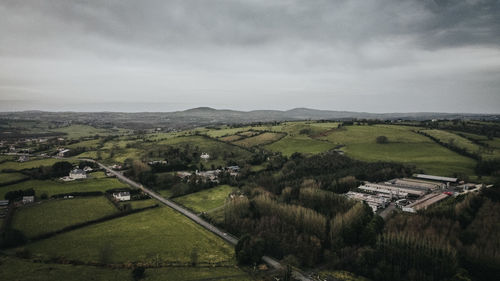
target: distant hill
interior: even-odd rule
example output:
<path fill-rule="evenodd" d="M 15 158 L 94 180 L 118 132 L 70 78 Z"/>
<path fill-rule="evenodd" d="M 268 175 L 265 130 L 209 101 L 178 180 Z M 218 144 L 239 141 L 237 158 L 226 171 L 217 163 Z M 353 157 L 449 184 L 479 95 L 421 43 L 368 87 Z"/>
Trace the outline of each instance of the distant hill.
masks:
<path fill-rule="evenodd" d="M 500 115 L 484 114 L 444 113 L 421 112 L 413 113 L 375 113 L 340 111 L 320 110 L 305 108 L 297 108 L 285 111 L 273 110 L 240 111 L 223 109 L 216 109 L 208 107 L 200 107 L 182 111 L 170 112 L 149 112 L 135 113 L 113 112 L 52 112 L 38 111 L 4 112 L 0 113 L 0 119 L 39 120 L 57 122 L 70 122 L 87 123 L 97 125 L 105 125 L 137 128 L 138 127 L 150 128 L 157 127 L 184 128 L 188 127 L 227 124 L 247 123 L 281 121 L 312 120 L 349 120 L 353 119 L 410 120 L 449 119 L 471 119 L 500 120 Z"/>

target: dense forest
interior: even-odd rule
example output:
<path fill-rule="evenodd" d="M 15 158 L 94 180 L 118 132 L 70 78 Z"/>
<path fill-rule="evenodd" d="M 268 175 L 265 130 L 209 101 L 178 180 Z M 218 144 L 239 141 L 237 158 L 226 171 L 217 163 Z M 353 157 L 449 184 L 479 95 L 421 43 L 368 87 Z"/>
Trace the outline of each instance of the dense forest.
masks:
<path fill-rule="evenodd" d="M 328 268 L 348 270 L 376 280 L 496 280 L 500 266 L 500 191 L 495 188 L 486 189 L 480 193 L 450 198 L 423 212 L 416 214 L 395 213 L 385 221 L 365 204 L 351 200 L 340 194 L 358 186 L 360 180 L 380 181 L 410 175 L 414 169 L 399 164 L 387 163 L 368 163 L 357 161 L 335 153 L 326 153 L 306 158 L 297 153 L 282 163 L 281 167 L 270 167 L 267 171 L 248 177 L 244 182 L 243 190 L 245 195 L 230 200 L 226 206 L 223 226 L 231 232 L 243 237 L 236 249 L 240 263 L 255 264 L 263 253 L 283 259 L 291 265 L 312 266 L 323 265 Z"/>

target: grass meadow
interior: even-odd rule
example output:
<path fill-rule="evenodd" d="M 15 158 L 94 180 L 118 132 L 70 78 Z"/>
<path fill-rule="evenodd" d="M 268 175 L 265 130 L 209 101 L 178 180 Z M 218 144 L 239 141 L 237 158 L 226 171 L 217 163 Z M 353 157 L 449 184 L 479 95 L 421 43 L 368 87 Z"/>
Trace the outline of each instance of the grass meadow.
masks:
<path fill-rule="evenodd" d="M 21 180 L 22 180 L 28 177 L 20 173 L 6 173 L 0 172 L 0 185 L 4 185 Z"/>
<path fill-rule="evenodd" d="M 22 207 L 16 210 L 12 223 L 12 227 L 22 231 L 28 237 L 33 237 L 41 234 L 59 230 L 68 226 L 96 219 L 117 212 L 117 208 L 108 201 L 103 195 L 98 197 L 87 197 L 68 199 L 58 199 L 50 200 Z"/>
<path fill-rule="evenodd" d="M 160 203 L 154 199 L 146 199 L 144 200 L 126 201 L 119 203 L 122 205 L 126 204 L 130 204 L 133 210 L 134 209 L 139 209 L 152 206 Z"/>
<path fill-rule="evenodd" d="M 10 191 L 19 190 L 23 190 L 31 188 L 35 189 L 35 195 L 39 197 L 41 194 L 46 193 L 49 197 L 56 194 L 61 194 L 73 192 L 103 191 L 114 188 L 127 187 L 127 186 L 119 181 L 115 178 L 102 178 L 100 179 L 92 179 L 80 180 L 68 182 L 64 182 L 56 180 L 30 180 L 11 185 L 0 187 L 0 198 L 4 198 L 5 194 Z"/>
<path fill-rule="evenodd" d="M 103 280 L 112 281 L 133 280 L 131 276 L 131 270 L 117 269 L 113 269 L 102 267 L 62 264 L 49 264 L 37 262 L 32 262 L 28 260 L 15 258 L 6 256 L 0 256 L 0 273 L 2 280 L 31 281 L 64 280 L 86 281 L 91 280 Z"/>
<path fill-rule="evenodd" d="M 366 161 L 392 161 L 414 165 L 427 173 L 447 176 L 451 176 L 457 173 L 468 175 L 474 175 L 475 160 L 458 154 L 436 143 L 429 138 L 412 131 L 414 127 L 386 125 L 374 125 L 372 126 L 347 126 L 332 132 L 328 136 L 321 138 L 336 144 L 344 145 L 343 149 L 349 157 Z M 389 143 L 383 144 L 376 143 L 376 137 L 384 135 L 388 138 Z"/>
<path fill-rule="evenodd" d="M 68 159 L 60 159 L 48 158 L 46 159 L 42 159 L 32 160 L 20 163 L 20 162 L 9 161 L 0 164 L 0 171 L 5 170 L 15 170 L 19 171 L 21 170 L 28 169 L 37 168 L 41 166 L 51 166 L 55 163 L 57 162 L 64 161 L 72 162 L 72 160 Z"/>
<path fill-rule="evenodd" d="M 312 139 L 306 136 L 287 136 L 278 141 L 268 145 L 264 146 L 265 149 L 276 152 L 281 152 L 284 156 L 289 156 L 296 152 L 307 154 L 315 154 L 324 152 L 334 148 L 336 145 L 330 142 L 321 140 Z"/>
<path fill-rule="evenodd" d="M 233 144 L 240 146 L 249 148 L 250 147 L 272 143 L 280 139 L 285 135 L 282 133 L 265 132 L 260 134 L 242 139 L 237 141 L 234 141 Z"/>
<path fill-rule="evenodd" d="M 30 244 L 25 247 L 33 253 L 54 257 L 64 257 L 72 260 L 91 261 L 111 263 L 146 262 L 152 263 L 157 260 L 161 262 L 172 262 L 189 263 L 192 251 L 197 252 L 199 263 L 223 263 L 231 266 L 235 263 L 233 247 L 182 215 L 167 207 L 153 209 L 85 227 Z"/>
<path fill-rule="evenodd" d="M 174 201 L 199 213 L 202 212 L 206 212 L 214 209 L 223 206 L 228 195 L 232 192 L 234 188 L 228 185 L 221 185 L 215 187 L 175 198 Z"/>

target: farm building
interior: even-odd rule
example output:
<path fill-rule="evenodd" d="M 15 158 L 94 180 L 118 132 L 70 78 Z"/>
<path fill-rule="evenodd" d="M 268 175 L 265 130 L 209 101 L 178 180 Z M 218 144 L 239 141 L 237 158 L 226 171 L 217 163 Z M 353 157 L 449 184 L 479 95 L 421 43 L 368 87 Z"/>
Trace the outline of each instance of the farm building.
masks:
<path fill-rule="evenodd" d="M 392 191 L 394 195 L 407 193 L 408 197 L 409 196 L 419 197 L 425 195 L 427 191 L 426 190 L 416 189 L 406 187 L 402 187 L 397 185 L 389 184 L 388 184 L 367 183 L 362 187 L 367 187 L 377 189 L 389 191 Z"/>
<path fill-rule="evenodd" d="M 62 157 L 64 157 L 66 153 L 67 153 L 71 150 L 67 149 L 60 149 L 58 153 L 57 152 L 57 156 Z"/>
<path fill-rule="evenodd" d="M 208 160 L 210 157 L 211 156 L 207 153 L 202 153 L 200 157 L 201 159 Z"/>
<path fill-rule="evenodd" d="M 214 182 L 218 182 L 217 178 L 221 171 L 222 170 L 216 169 L 218 170 L 200 171 L 196 171 L 196 175 L 201 177 L 206 180 L 209 180 Z"/>
<path fill-rule="evenodd" d="M 29 204 L 34 202 L 35 201 L 35 197 L 33 196 L 23 196 L 22 200 L 23 204 Z"/>
<path fill-rule="evenodd" d="M 420 210 L 426 209 L 428 207 L 450 196 L 444 193 L 431 193 L 433 194 L 429 194 L 422 198 L 402 208 L 403 211 L 408 212 L 414 213 Z"/>
<path fill-rule="evenodd" d="M 83 169 L 83 171 L 88 172 L 92 172 L 93 170 L 91 167 L 87 166 L 86 165 Z"/>
<path fill-rule="evenodd" d="M 363 193 L 349 191 L 346 195 L 347 197 L 355 200 L 362 201 L 366 202 L 372 209 L 375 213 L 378 209 L 384 209 L 390 202 L 391 201 L 387 198 L 382 197 Z"/>
<path fill-rule="evenodd" d="M 420 179 L 435 181 L 439 182 L 450 183 L 456 183 L 458 182 L 458 178 L 445 177 L 439 176 L 430 175 L 422 174 L 415 174 L 414 177 Z"/>
<path fill-rule="evenodd" d="M 23 155 L 21 155 L 18 159 L 17 161 L 23 163 L 21 162 L 25 162 L 29 160 L 29 156 Z"/>
<path fill-rule="evenodd" d="M 8 210 L 9 200 L 0 200 L 0 218 L 4 218 L 7 214 Z"/>
<path fill-rule="evenodd" d="M 183 179 L 187 177 L 189 177 L 193 174 L 192 173 L 184 171 L 180 171 L 176 173 L 177 176 Z"/>
<path fill-rule="evenodd" d="M 168 162 L 165 160 L 156 160 L 154 161 L 150 161 L 149 160 L 148 165 L 159 165 L 157 164 L 166 165 Z"/>
<path fill-rule="evenodd" d="M 445 187 L 446 185 L 442 183 L 415 179 L 404 178 L 402 179 L 395 179 L 388 181 L 388 183 L 403 187 L 407 187 L 415 189 L 420 189 L 424 190 L 433 191 L 437 189 L 441 189 Z"/>
<path fill-rule="evenodd" d="M 84 170 L 80 169 L 75 169 L 69 172 L 69 178 L 74 179 L 83 179 L 87 178 L 86 172 Z"/>
<path fill-rule="evenodd" d="M 116 192 L 111 195 L 117 200 L 120 201 L 130 201 L 131 199 L 130 192 L 126 191 L 122 191 L 124 192 Z"/>
<path fill-rule="evenodd" d="M 408 197 L 408 193 L 403 191 L 390 189 L 378 186 L 365 185 L 361 185 L 363 186 L 358 187 L 359 189 L 370 192 L 380 193 L 386 195 L 390 198 L 395 198 L 399 199 L 402 198 L 406 198 Z"/>

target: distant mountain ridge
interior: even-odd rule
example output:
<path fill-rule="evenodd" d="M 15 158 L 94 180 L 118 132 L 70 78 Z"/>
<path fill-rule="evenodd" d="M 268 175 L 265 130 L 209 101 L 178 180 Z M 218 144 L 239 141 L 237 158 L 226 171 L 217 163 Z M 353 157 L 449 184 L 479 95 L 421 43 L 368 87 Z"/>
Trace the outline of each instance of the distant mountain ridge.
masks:
<path fill-rule="evenodd" d="M 152 127 L 156 126 L 178 128 L 213 125 L 281 121 L 314 120 L 341 120 L 364 119 L 397 120 L 397 119 L 410 120 L 453 119 L 473 119 L 500 120 L 500 115 L 496 114 L 445 113 L 424 112 L 404 113 L 377 113 L 342 111 L 321 110 L 305 108 L 296 108 L 284 111 L 278 110 L 263 110 L 241 111 L 226 109 L 216 109 L 208 107 L 199 107 L 181 111 L 167 112 L 141 112 L 137 113 L 115 112 L 56 112 L 36 111 L 0 112 L 0 119 L 38 120 L 55 121 L 55 122 L 66 121 L 79 122 L 96 124 L 135 125 L 142 124 L 146 127 Z"/>

